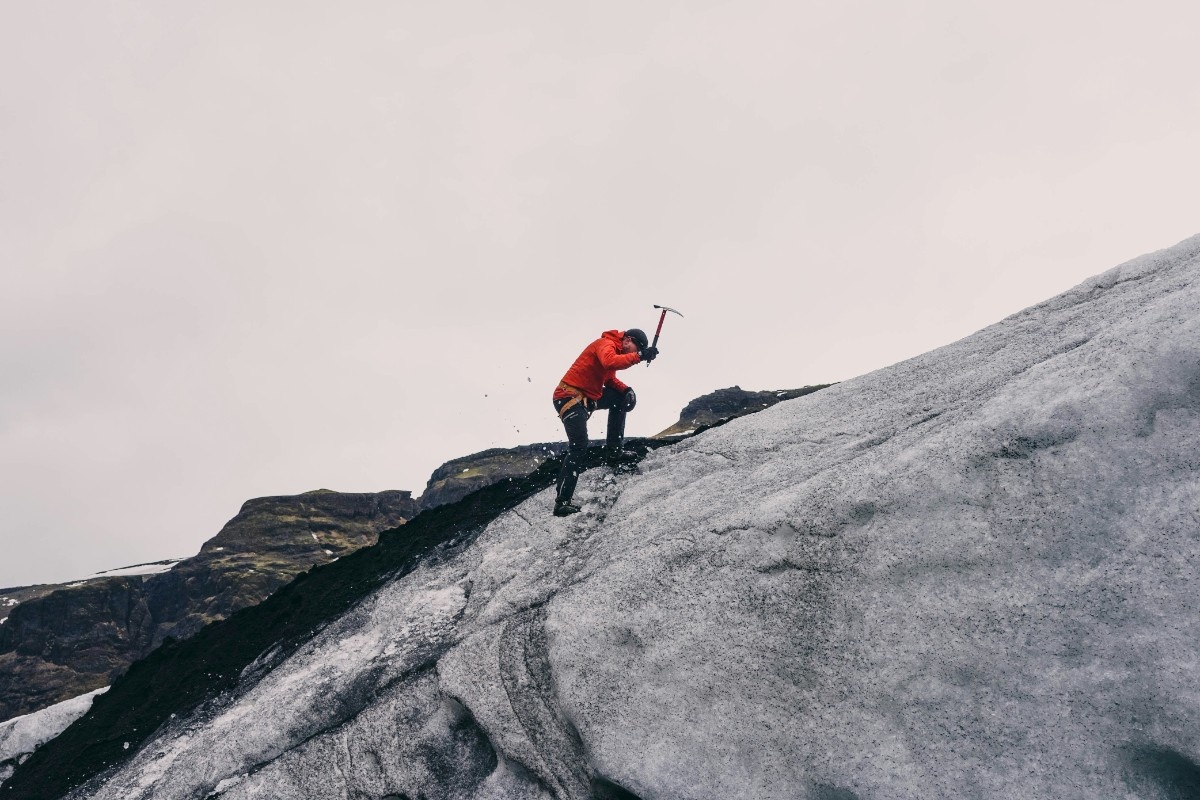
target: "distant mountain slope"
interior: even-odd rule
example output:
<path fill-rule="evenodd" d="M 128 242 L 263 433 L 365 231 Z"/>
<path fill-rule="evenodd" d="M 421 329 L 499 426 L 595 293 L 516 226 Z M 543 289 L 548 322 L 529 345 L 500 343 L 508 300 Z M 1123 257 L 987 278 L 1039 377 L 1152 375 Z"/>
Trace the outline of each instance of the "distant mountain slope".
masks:
<path fill-rule="evenodd" d="M 191 636 L 204 625 L 260 601 L 312 565 L 326 563 L 376 541 L 379 531 L 395 527 L 419 511 L 409 492 L 393 491 L 369 494 L 346 494 L 321 490 L 295 496 L 261 498 L 248 501 L 231 521 L 193 557 L 155 574 L 100 576 L 55 587 L 34 587 L 0 592 L 0 596 L 19 602 L 6 606 L 4 625 L 0 625 L 0 720 L 32 712 L 109 684 L 133 662 L 160 645 L 166 637 L 181 638 Z"/>

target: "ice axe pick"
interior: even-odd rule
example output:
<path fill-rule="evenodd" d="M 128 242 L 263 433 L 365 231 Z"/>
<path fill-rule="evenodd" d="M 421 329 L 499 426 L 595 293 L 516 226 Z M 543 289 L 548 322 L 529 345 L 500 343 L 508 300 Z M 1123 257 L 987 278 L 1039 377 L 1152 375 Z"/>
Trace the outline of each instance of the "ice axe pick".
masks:
<path fill-rule="evenodd" d="M 661 310 L 660 318 L 657 327 L 651 346 L 656 347 L 668 311 L 683 317 L 684 315 L 676 309 L 655 304 L 654 303 L 653 308 Z M 653 362 L 647 362 L 648 367 Z"/>

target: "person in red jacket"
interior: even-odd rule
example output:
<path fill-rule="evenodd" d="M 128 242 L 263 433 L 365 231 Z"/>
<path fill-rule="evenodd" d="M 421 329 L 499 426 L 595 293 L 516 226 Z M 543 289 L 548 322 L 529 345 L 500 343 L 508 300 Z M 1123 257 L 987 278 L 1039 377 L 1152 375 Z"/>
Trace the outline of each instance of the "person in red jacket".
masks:
<path fill-rule="evenodd" d="M 658 353 L 657 348 L 649 346 L 647 336 L 642 330 L 634 328 L 625 331 L 613 330 L 604 332 L 601 337 L 587 346 L 563 377 L 553 394 L 553 404 L 566 430 L 569 443 L 557 481 L 557 493 L 554 511 L 555 516 L 564 516 L 578 512 L 581 508 L 571 503 L 579 472 L 584 462 L 588 444 L 587 421 L 594 409 L 605 409 L 609 411 L 606 446 L 610 459 L 619 461 L 624 435 L 625 417 L 636 405 L 636 396 L 632 388 L 616 378 L 616 372 L 640 363 L 653 361 Z"/>

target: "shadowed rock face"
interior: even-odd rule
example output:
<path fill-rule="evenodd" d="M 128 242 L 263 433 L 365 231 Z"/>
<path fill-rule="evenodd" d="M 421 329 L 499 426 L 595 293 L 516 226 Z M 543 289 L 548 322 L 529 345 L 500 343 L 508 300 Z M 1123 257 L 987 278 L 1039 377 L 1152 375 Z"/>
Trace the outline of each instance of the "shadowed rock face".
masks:
<path fill-rule="evenodd" d="M 0 632 L 0 718 L 6 719 L 38 710 L 106 685 L 135 659 L 144 654 L 144 646 L 153 639 L 154 627 L 141 577 L 99 579 L 56 591 L 18 605 Z"/>
<path fill-rule="evenodd" d="M 420 499 L 413 501 L 409 492 L 396 491 L 373 494 L 349 494 L 320 490 L 293 497 L 272 497 L 249 500 L 217 536 L 205 543 L 198 555 L 181 562 L 168 572 L 150 576 L 99 577 L 66 585 L 21 587 L 0 592 L 0 620 L 14 613 L 14 619 L 0 627 L 0 720 L 34 711 L 105 685 L 169 636 L 186 639 L 206 624 L 262 600 L 300 572 L 373 543 L 379 531 L 398 525 L 422 511 L 458 501 L 468 494 L 506 479 L 524 478 L 565 449 L 565 441 L 491 450 L 448 461 L 433 472 Z M 823 385 L 793 390 L 750 392 L 733 386 L 690 401 L 676 425 L 658 435 L 668 437 L 762 410 L 783 400 L 809 394 Z"/>
<path fill-rule="evenodd" d="M 678 421 L 670 427 L 656 435 L 656 438 L 687 434 L 699 428 L 764 410 L 782 401 L 793 399 L 827 388 L 829 383 L 788 390 L 748 391 L 736 386 L 719 390 L 692 400 L 683 410 Z"/>
<path fill-rule="evenodd" d="M 38 585 L 6 588 L 0 589 L 0 625 L 7 621 L 8 617 L 18 605 L 47 595 L 65 585 Z"/>
<path fill-rule="evenodd" d="M 160 645 L 166 637 L 187 638 L 208 623 L 259 602 L 310 566 L 329 562 L 377 541 L 379 532 L 400 525 L 417 513 L 417 504 L 406 491 L 358 494 L 321 491 L 294 496 L 260 498 L 248 501 L 231 521 L 193 557 L 163 573 L 143 576 L 101 577 L 58 587 L 32 587 L 3 593 L 22 602 L 12 607 L 0 631 L 0 720 L 35 711 L 110 683 L 132 663 Z"/>
<path fill-rule="evenodd" d="M 433 472 L 419 501 L 422 509 L 428 509 L 458 501 L 472 492 L 508 478 L 522 478 L 530 474 L 548 459 L 558 456 L 565 448 L 565 441 L 530 445 L 507 449 L 497 448 L 448 461 Z"/>

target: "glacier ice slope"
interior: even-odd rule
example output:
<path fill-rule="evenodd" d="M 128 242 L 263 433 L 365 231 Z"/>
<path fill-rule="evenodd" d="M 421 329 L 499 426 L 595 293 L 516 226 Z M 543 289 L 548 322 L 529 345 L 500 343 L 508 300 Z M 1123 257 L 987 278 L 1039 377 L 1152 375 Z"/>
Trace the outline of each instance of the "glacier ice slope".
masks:
<path fill-rule="evenodd" d="M 1200 612 L 1200 236 L 1117 268 L 950 346 L 735 421 L 647 457 L 638 476 L 585 473 L 579 486 L 586 513 L 557 520 L 546 491 L 497 519 L 459 557 L 425 565 L 378 591 L 287 660 L 261 673 L 239 697 L 169 726 L 118 771 L 76 795 L 103 798 L 644 798 L 1008 798 L 1181 797 L 1200 790 Z"/>
<path fill-rule="evenodd" d="M 73 722 L 87 712 L 96 696 L 107 691 L 108 686 L 58 703 L 30 714 L 15 717 L 0 723 L 0 785 L 12 775 L 13 767 L 31 754 L 41 745 L 57 736 Z"/>

